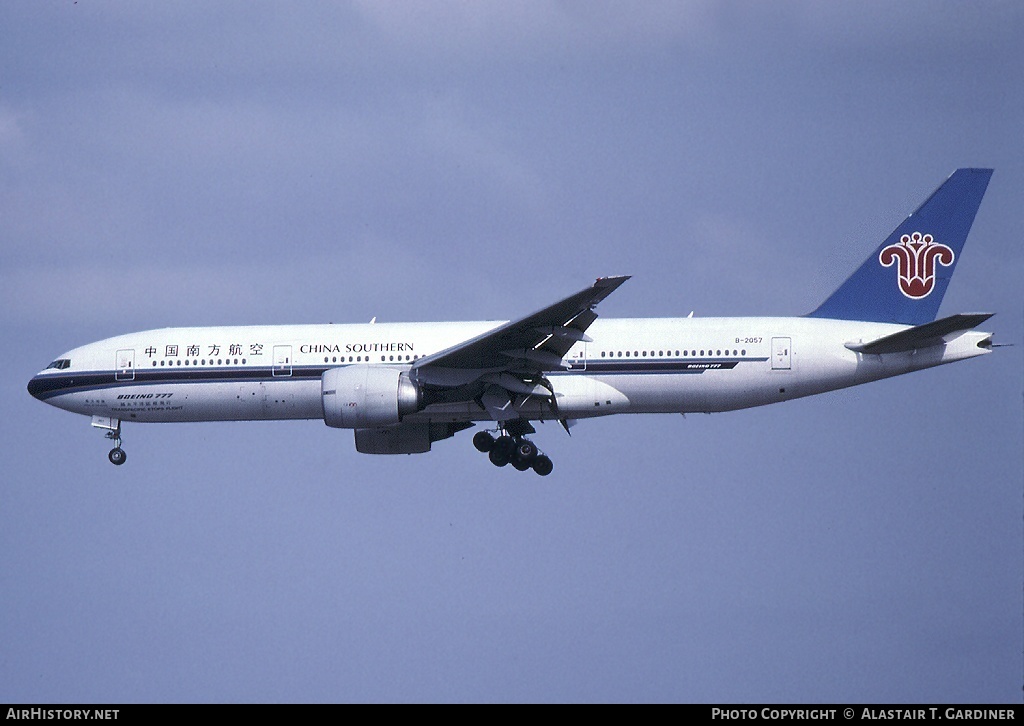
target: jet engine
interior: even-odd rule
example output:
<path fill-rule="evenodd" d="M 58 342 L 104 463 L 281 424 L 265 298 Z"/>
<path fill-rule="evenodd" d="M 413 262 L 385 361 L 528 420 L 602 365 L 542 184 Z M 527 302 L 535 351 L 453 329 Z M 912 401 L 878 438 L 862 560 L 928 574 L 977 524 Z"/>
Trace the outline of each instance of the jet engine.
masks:
<path fill-rule="evenodd" d="M 405 415 L 416 412 L 423 407 L 420 388 L 409 378 L 407 373 L 395 368 L 383 366 L 356 365 L 326 370 L 322 377 L 322 406 L 326 425 L 337 428 L 374 428 L 398 424 Z"/>

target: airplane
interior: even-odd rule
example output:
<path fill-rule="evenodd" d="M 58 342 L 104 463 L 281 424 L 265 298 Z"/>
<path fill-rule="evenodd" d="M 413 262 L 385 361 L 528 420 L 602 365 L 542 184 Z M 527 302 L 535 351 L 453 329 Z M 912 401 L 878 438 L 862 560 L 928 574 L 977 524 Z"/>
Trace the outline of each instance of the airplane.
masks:
<path fill-rule="evenodd" d="M 578 420 L 612 414 L 722 412 L 791 400 L 991 353 L 993 334 L 974 330 L 992 314 L 970 313 L 935 318 L 992 174 L 992 169 L 962 168 L 954 172 L 915 212 L 905 219 L 846 281 L 812 313 L 797 317 L 599 319 L 595 309 L 629 277 L 607 277 L 530 315 L 508 322 L 391 323 L 171 328 L 121 335 L 67 351 L 29 381 L 29 394 L 51 405 L 86 416 L 115 443 L 107 458 L 117 466 L 127 461 L 121 442 L 122 423 L 321 419 L 329 427 L 353 430 L 357 452 L 372 454 L 427 453 L 433 444 L 483 421 L 472 442 L 493 464 L 550 475 L 554 464 L 533 442 L 534 422 L 558 421 L 566 430 Z"/>

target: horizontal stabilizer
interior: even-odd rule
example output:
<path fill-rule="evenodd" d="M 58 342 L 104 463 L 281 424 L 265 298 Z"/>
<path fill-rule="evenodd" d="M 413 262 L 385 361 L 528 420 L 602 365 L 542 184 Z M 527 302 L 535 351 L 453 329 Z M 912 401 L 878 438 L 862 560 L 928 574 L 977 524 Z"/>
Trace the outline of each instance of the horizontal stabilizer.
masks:
<path fill-rule="evenodd" d="M 994 315 L 986 312 L 977 314 L 959 314 L 937 320 L 892 334 L 867 343 L 847 343 L 845 347 L 858 353 L 877 354 L 905 352 L 926 348 L 944 343 L 959 334 L 975 328 Z"/>

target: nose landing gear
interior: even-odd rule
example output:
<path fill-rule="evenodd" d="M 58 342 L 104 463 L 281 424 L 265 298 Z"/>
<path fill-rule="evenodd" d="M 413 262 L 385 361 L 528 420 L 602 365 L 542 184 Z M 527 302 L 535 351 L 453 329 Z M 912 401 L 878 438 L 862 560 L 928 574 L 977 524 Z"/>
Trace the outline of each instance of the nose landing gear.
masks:
<path fill-rule="evenodd" d="M 108 454 L 108 458 L 111 463 L 118 466 L 123 464 L 126 460 L 126 454 L 122 448 L 120 448 L 120 441 L 119 439 L 115 441 L 115 448 L 111 449 Z"/>
<path fill-rule="evenodd" d="M 121 447 L 120 428 L 120 424 L 116 429 L 107 432 L 105 437 L 114 441 L 114 447 L 108 454 L 108 458 L 111 463 L 118 466 L 122 465 L 126 460 L 126 454 Z"/>
<path fill-rule="evenodd" d="M 121 447 L 121 423 L 119 419 L 94 416 L 92 420 L 92 426 L 106 431 L 105 436 L 114 442 L 114 447 L 108 454 L 108 458 L 111 463 L 118 466 L 122 465 L 126 460 L 126 454 Z"/>
<path fill-rule="evenodd" d="M 534 443 L 522 436 L 514 436 L 502 431 L 501 435 L 496 439 L 488 432 L 480 431 L 473 437 L 473 443 L 477 450 L 488 454 L 489 461 L 496 466 L 501 467 L 510 464 L 519 471 L 525 471 L 531 468 L 540 476 L 547 476 L 554 469 L 550 458 L 540 452 Z"/>

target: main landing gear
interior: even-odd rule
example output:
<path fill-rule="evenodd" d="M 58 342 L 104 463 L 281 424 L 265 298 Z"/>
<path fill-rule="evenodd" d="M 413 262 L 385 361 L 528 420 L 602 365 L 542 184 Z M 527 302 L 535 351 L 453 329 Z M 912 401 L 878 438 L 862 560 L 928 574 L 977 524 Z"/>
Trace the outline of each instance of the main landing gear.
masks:
<path fill-rule="evenodd" d="M 473 438 L 473 445 L 480 451 L 488 454 L 488 458 L 494 466 L 502 467 L 510 464 L 519 471 L 524 471 L 531 468 L 540 476 L 546 476 L 551 473 L 553 466 L 551 459 L 539 451 L 534 443 L 522 436 L 514 436 L 502 431 L 500 436 L 496 438 L 487 431 L 478 431 Z"/>

